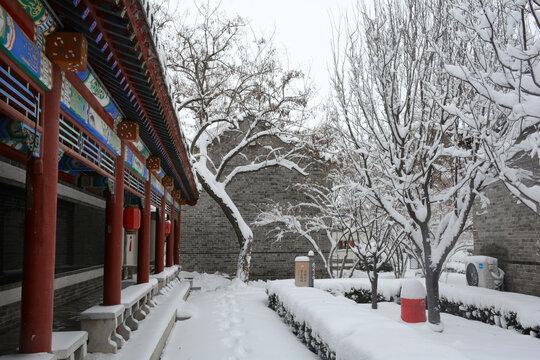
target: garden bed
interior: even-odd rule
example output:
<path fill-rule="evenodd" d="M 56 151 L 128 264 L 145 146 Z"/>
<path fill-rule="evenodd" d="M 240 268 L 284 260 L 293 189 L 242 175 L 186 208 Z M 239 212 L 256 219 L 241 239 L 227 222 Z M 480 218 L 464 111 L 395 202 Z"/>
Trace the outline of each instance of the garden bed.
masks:
<path fill-rule="evenodd" d="M 440 297 L 441 311 L 443 312 L 507 329 L 512 329 L 526 335 L 540 338 L 540 298 L 533 296 L 462 285 L 455 285 L 440 283 Z M 371 286 L 368 279 L 321 279 L 315 281 L 315 287 L 335 295 L 341 295 L 360 304 L 371 302 Z M 379 279 L 378 288 L 378 302 L 384 302 L 395 301 L 399 299 L 402 283 L 408 279 Z"/>
<path fill-rule="evenodd" d="M 424 336 L 397 319 L 392 319 L 384 316 L 366 306 L 359 306 L 354 302 L 341 296 L 334 296 L 327 292 L 312 288 L 296 287 L 289 281 L 273 281 L 268 283 L 269 306 L 275 310 L 292 328 L 296 335 L 323 359 L 349 360 L 403 358 L 403 354 L 412 359 L 432 359 L 435 353 L 438 359 L 466 359 L 460 352 L 444 344 L 425 340 Z"/>

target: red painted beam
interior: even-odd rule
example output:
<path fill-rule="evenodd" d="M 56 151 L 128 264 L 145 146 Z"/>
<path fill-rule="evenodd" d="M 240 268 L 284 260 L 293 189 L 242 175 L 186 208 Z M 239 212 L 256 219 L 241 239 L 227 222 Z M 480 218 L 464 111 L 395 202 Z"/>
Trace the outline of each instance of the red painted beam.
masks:
<path fill-rule="evenodd" d="M 27 154 L 23 153 L 24 152 L 19 151 L 12 147 L 2 143 L 0 143 L 0 155 L 4 156 L 10 159 L 18 162 L 24 164 L 27 160 Z"/>
<path fill-rule="evenodd" d="M 174 166 L 172 160 L 172 156 L 168 152 L 164 144 L 164 139 L 161 139 L 158 131 L 153 125 L 151 120 L 153 119 L 147 111 L 144 105 L 145 103 L 142 99 L 139 93 L 138 88 L 135 84 L 135 81 L 129 77 L 130 72 L 126 70 L 122 60 L 121 53 L 117 48 L 114 41 L 109 36 L 105 26 L 103 24 L 103 20 L 97 17 L 95 17 L 97 30 L 103 34 L 103 39 L 109 44 L 109 48 L 113 55 L 111 62 L 114 62 L 113 59 L 117 61 L 117 66 L 121 71 L 122 75 L 125 76 L 129 86 L 135 95 L 135 98 L 138 104 L 140 104 L 146 117 L 150 120 L 149 123 L 155 135 L 160 141 L 165 154 L 172 166 L 172 169 L 175 173 L 177 179 L 181 182 L 181 178 L 178 171 Z M 95 3 L 89 0 L 83 0 L 84 5 L 89 8 L 93 16 L 98 14 Z M 146 45 L 139 43 L 142 48 Z M 132 23 L 132 27 L 136 27 L 136 24 Z"/>
<path fill-rule="evenodd" d="M 190 185 L 194 192 L 195 197 L 198 198 L 197 188 L 195 183 L 188 158 L 180 136 L 180 128 L 174 107 L 169 96 L 169 90 L 166 85 L 165 76 L 162 71 L 157 52 L 153 44 L 153 38 L 141 5 L 140 1 L 130 0 L 123 0 L 124 5 L 126 12 L 134 30 L 144 58 L 150 73 L 151 78 L 165 113 L 164 117 L 169 129 L 170 134 L 179 153 L 182 164 L 186 170 Z"/>
<path fill-rule="evenodd" d="M 56 224 L 57 208 L 59 120 L 61 85 L 61 72 L 57 65 L 53 65 L 53 89 L 45 95 L 43 113 L 44 125 L 41 158 L 31 157 L 27 165 L 27 182 L 26 186 L 27 196 L 25 219 L 25 229 L 21 307 L 20 353 L 28 353 L 51 352 L 53 313 Z"/>

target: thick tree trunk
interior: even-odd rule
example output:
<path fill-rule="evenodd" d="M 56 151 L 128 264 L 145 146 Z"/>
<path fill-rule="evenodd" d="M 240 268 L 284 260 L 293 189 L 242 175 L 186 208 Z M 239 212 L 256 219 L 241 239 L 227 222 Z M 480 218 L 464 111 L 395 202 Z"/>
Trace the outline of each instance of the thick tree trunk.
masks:
<path fill-rule="evenodd" d="M 246 239 L 239 255 L 237 267 L 237 272 L 236 276 L 243 281 L 246 282 L 249 280 L 250 270 L 251 259 L 252 245 L 252 238 L 248 238 L 250 239 Z"/>
<path fill-rule="evenodd" d="M 247 282 L 249 279 L 253 235 L 249 227 L 232 201 L 224 191 L 215 191 L 210 184 L 206 181 L 204 177 L 197 173 L 198 178 L 203 188 L 221 208 L 235 232 L 240 248 L 241 248 L 238 260 L 236 277 L 240 278 L 242 281 Z M 227 195 L 227 198 L 222 197 Z"/>
<path fill-rule="evenodd" d="M 371 278 L 370 276 L 371 288 L 371 304 L 372 309 L 376 309 L 378 308 L 378 304 L 377 300 L 378 296 L 378 272 L 375 270 L 373 273 L 373 277 Z"/>
<path fill-rule="evenodd" d="M 434 270 L 429 264 L 426 268 L 426 278 L 425 282 L 427 295 L 428 317 L 428 321 L 433 331 L 443 332 L 443 327 L 440 318 L 439 288 L 439 280 L 440 270 Z"/>

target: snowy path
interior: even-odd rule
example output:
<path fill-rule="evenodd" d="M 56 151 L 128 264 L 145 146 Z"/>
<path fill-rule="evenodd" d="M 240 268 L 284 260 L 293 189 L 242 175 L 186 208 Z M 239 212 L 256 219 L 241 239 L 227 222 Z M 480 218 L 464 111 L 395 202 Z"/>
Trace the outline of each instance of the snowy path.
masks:
<path fill-rule="evenodd" d="M 189 320 L 177 321 L 162 355 L 161 360 L 230 360 L 254 359 L 261 360 L 289 359 L 302 360 L 314 360 L 319 358 L 312 353 L 295 337 L 289 329 L 274 312 L 267 307 L 267 298 L 264 288 L 244 285 L 235 281 L 229 285 L 222 286 L 215 290 L 203 287 L 201 292 L 193 292 L 187 302 L 179 306 L 179 316 L 192 316 Z"/>

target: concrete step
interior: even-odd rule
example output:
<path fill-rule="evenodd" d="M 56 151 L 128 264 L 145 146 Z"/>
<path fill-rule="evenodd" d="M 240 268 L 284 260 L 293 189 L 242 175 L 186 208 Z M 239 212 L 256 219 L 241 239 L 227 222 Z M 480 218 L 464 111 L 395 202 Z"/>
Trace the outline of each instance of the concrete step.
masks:
<path fill-rule="evenodd" d="M 176 320 L 177 308 L 180 302 L 189 296 L 190 288 L 189 282 L 181 282 L 174 279 L 172 286 L 163 288 L 160 295 L 154 298 L 157 304 L 144 320 L 140 321 L 138 330 L 133 332 L 129 341 L 119 350 L 117 354 L 110 354 L 96 353 L 88 354 L 85 360 L 129 360 L 138 359 L 159 360 L 163 349 Z"/>

